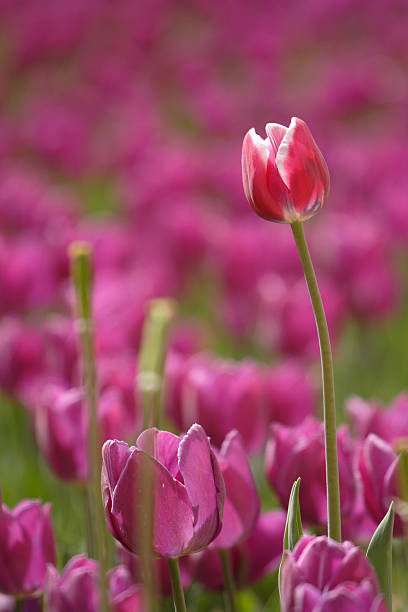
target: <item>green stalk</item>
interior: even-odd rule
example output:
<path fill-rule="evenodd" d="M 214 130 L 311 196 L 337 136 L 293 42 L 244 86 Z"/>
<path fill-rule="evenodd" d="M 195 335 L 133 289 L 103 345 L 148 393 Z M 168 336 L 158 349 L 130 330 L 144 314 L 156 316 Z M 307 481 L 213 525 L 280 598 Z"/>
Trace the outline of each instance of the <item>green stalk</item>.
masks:
<path fill-rule="evenodd" d="M 236 612 L 237 609 L 236 605 L 235 586 L 233 574 L 231 564 L 230 554 L 228 549 L 220 549 L 219 552 L 223 573 L 224 583 L 224 590 L 227 612 Z"/>
<path fill-rule="evenodd" d="M 100 563 L 102 599 L 102 610 L 108 610 L 106 582 L 107 560 L 107 534 L 101 492 L 100 478 L 101 468 L 101 440 L 97 416 L 97 404 L 96 373 L 93 342 L 91 296 L 92 290 L 91 255 L 91 246 L 86 243 L 74 243 L 70 245 L 69 252 L 71 260 L 71 276 L 76 296 L 77 323 L 81 349 L 83 373 L 87 396 L 89 416 L 88 437 L 88 462 L 89 466 L 88 495 L 91 520 L 93 531 L 91 540 L 94 550 L 88 552 Z"/>
<path fill-rule="evenodd" d="M 161 393 L 169 328 L 175 313 L 175 305 L 173 301 L 168 299 L 155 299 L 150 302 L 149 309 L 143 329 L 138 366 L 137 393 L 141 394 L 144 413 L 143 429 L 154 426 L 160 428 L 161 414 Z"/>
<path fill-rule="evenodd" d="M 174 606 L 176 612 L 187 612 L 185 601 L 183 588 L 181 579 L 178 559 L 168 559 L 168 563 L 170 574 L 172 587 Z"/>
<path fill-rule="evenodd" d="M 323 305 L 306 240 L 302 222 L 296 221 L 291 225 L 301 261 L 313 308 L 319 340 L 323 383 L 323 398 L 326 464 L 327 509 L 328 515 L 328 537 L 341 542 L 341 525 L 339 479 L 337 447 L 335 396 L 332 353 L 328 328 Z"/>

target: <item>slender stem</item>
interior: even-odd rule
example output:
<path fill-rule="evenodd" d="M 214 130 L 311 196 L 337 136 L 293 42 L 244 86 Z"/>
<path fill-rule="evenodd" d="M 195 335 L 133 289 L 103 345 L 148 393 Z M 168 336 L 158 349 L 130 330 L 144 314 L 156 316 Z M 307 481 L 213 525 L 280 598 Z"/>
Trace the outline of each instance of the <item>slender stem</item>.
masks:
<path fill-rule="evenodd" d="M 173 301 L 168 299 L 156 299 L 151 301 L 143 330 L 139 356 L 137 386 L 137 395 L 141 394 L 144 413 L 143 429 L 154 426 L 160 428 L 161 412 L 161 393 L 169 328 L 175 313 L 175 305 Z"/>
<path fill-rule="evenodd" d="M 93 341 L 91 297 L 92 289 L 91 256 L 91 246 L 85 243 L 74 243 L 70 246 L 71 268 L 71 275 L 76 295 L 77 322 L 83 363 L 83 374 L 87 395 L 89 416 L 88 437 L 88 460 L 89 470 L 88 497 L 93 531 L 91 539 L 94 557 L 100 564 L 100 568 L 102 596 L 102 610 L 108 610 L 106 586 L 107 554 L 108 544 L 104 513 L 102 502 L 100 481 L 101 465 L 101 439 L 97 415 L 97 398 L 96 375 Z"/>
<path fill-rule="evenodd" d="M 232 571 L 231 563 L 230 554 L 228 549 L 220 549 L 219 554 L 221 561 L 223 573 L 224 583 L 224 590 L 226 605 L 228 612 L 236 612 L 237 608 L 236 609 L 235 586 L 234 579 Z"/>
<path fill-rule="evenodd" d="M 176 612 L 187 612 L 184 595 L 180 572 L 178 559 L 168 559 L 168 564 L 169 568 L 172 587 L 174 606 Z"/>
<path fill-rule="evenodd" d="M 321 358 L 323 385 L 323 400 L 324 418 L 326 462 L 327 509 L 328 515 L 328 536 L 335 540 L 341 541 L 341 525 L 339 479 L 337 447 L 335 395 L 332 355 L 328 328 L 323 305 L 306 240 L 302 222 L 297 221 L 291 225 L 301 261 L 313 308 L 318 333 Z"/>
<path fill-rule="evenodd" d="M 16 600 L 15 611 L 18 612 L 22 612 L 24 609 L 24 599 L 20 597 L 17 597 Z"/>

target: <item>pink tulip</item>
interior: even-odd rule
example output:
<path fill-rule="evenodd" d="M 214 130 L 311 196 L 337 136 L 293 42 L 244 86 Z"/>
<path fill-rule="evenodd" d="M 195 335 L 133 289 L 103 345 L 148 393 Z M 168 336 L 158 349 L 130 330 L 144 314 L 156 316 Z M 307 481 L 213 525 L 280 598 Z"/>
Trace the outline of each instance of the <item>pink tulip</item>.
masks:
<path fill-rule="evenodd" d="M 265 371 L 266 403 L 270 421 L 277 421 L 283 424 L 290 425 L 297 425 L 304 421 L 306 417 L 314 416 L 316 408 L 316 399 L 315 386 L 311 377 L 306 370 L 294 361 L 287 361 Z"/>
<path fill-rule="evenodd" d="M 375 572 L 362 550 L 349 542 L 339 543 L 324 536 L 317 537 L 303 536 L 292 552 L 287 552 L 281 576 L 281 612 L 335 612 L 341 610 L 345 612 L 388 612 L 380 591 Z"/>
<path fill-rule="evenodd" d="M 101 608 L 101 596 L 99 580 L 99 568 L 98 563 L 81 555 L 77 555 L 71 559 L 64 569 L 60 577 L 54 565 L 49 565 L 47 569 L 47 584 L 46 588 L 47 608 L 50 612 L 99 612 Z M 134 584 L 127 568 L 123 566 L 118 566 L 109 573 L 109 600 L 111 612 L 141 612 L 146 610 L 143 589 L 138 585 Z"/>
<path fill-rule="evenodd" d="M 252 473 L 240 434 L 235 429 L 226 436 L 219 452 L 215 451 L 225 483 L 226 494 L 222 528 L 220 533 L 210 545 L 211 548 L 223 549 L 230 548 L 251 534 L 258 518 L 260 509 L 260 503 Z"/>
<path fill-rule="evenodd" d="M 86 481 L 88 473 L 87 446 L 86 442 L 88 426 L 88 418 L 84 406 L 82 392 L 77 389 L 66 389 L 58 385 L 48 385 L 43 388 L 35 403 L 34 416 L 34 422 L 37 441 L 49 464 L 57 475 L 64 480 L 71 481 Z"/>
<path fill-rule="evenodd" d="M 156 587 L 162 596 L 172 596 L 172 590 L 169 568 L 166 558 L 158 558 L 153 561 L 154 565 L 154 575 L 157 581 Z M 127 568 L 132 578 L 135 583 L 142 581 L 142 565 L 140 557 L 130 552 L 122 546 L 118 544 L 118 559 L 121 564 Z M 179 559 L 180 572 L 183 589 L 187 589 L 190 585 L 193 579 L 192 572 L 192 555 L 185 555 Z"/>
<path fill-rule="evenodd" d="M 249 130 L 244 139 L 242 151 L 242 170 L 245 195 L 257 214 L 270 221 L 289 223 L 306 220 L 313 216 L 323 205 L 329 190 L 329 173 L 326 163 L 313 138 L 306 124 L 300 119 L 293 116 L 289 128 L 278 124 L 270 123 L 266 125 L 267 139 L 262 139 L 253 128 Z"/>
<path fill-rule="evenodd" d="M 281 561 L 283 549 L 283 539 L 286 521 L 286 512 L 279 510 L 275 510 L 260 515 L 253 531 L 249 537 L 232 548 L 231 553 L 232 568 L 237 586 L 243 587 L 259 580 L 268 574 L 276 571 Z M 218 551 L 210 548 L 191 556 L 192 566 L 195 578 L 209 590 L 218 590 L 224 587 L 222 568 Z"/>
<path fill-rule="evenodd" d="M 51 508 L 49 504 L 42 506 L 39 501 L 23 500 L 11 511 L 3 504 L 0 526 L 0 592 L 6 594 L 17 595 L 25 597 L 41 593 L 44 587 L 47 563 L 54 563 L 56 558 L 53 531 L 50 515 Z"/>
<path fill-rule="evenodd" d="M 301 476 L 300 501 L 300 507 L 303 521 L 313 525 L 325 525 L 327 521 L 325 460 L 324 432 L 323 423 L 310 418 L 297 427 L 288 427 L 278 424 L 272 425 L 270 438 L 266 449 L 265 462 L 268 479 L 275 491 L 282 506 L 287 509 L 292 485 L 297 478 Z M 356 493 L 356 484 L 353 471 L 354 448 L 347 429 L 343 426 L 339 428 L 337 435 L 339 463 L 340 491 L 342 517 L 344 518 L 352 512 L 354 506 Z"/>
<path fill-rule="evenodd" d="M 139 535 L 143 502 L 140 497 L 142 471 L 148 469 L 152 471 L 154 512 L 153 517 L 153 550 L 158 557 L 173 558 L 202 549 L 210 543 L 220 532 L 225 494 L 225 487 L 219 466 L 204 430 L 200 425 L 194 424 L 182 438 L 168 432 L 152 428 L 144 431 L 137 439 L 136 446 L 129 447 L 126 443 L 113 440 L 106 441 L 102 450 L 102 490 L 108 526 L 115 538 L 129 550 L 137 554 L 140 550 L 140 539 Z"/>
<path fill-rule="evenodd" d="M 347 410 L 351 418 L 357 435 L 362 439 L 366 438 L 368 434 L 373 433 L 391 444 L 399 438 L 408 436 L 408 393 L 400 393 L 391 403 L 388 408 L 384 407 L 381 402 L 375 401 L 366 401 L 356 395 L 348 399 L 346 406 Z"/>
<path fill-rule="evenodd" d="M 374 434 L 369 434 L 362 446 L 359 453 L 358 464 L 362 481 L 365 504 L 367 509 L 377 524 L 383 519 L 389 507 L 391 500 L 398 497 L 398 477 L 399 457 L 388 443 Z M 404 526 L 401 518 L 396 512 L 394 523 L 394 536 L 399 537 L 404 535 Z"/>

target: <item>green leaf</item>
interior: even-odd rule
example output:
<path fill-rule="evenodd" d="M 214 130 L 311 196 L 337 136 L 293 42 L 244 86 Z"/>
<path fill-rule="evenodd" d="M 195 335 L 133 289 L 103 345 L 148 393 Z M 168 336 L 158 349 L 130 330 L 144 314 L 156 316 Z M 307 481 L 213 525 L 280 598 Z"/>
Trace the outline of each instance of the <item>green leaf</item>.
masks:
<path fill-rule="evenodd" d="M 296 544 L 303 534 L 301 519 L 299 500 L 299 489 L 301 480 L 299 477 L 293 484 L 289 500 L 286 522 L 283 545 L 283 553 L 279 571 L 278 585 L 280 590 L 281 573 L 284 562 L 286 551 L 288 550 L 292 551 Z"/>
<path fill-rule="evenodd" d="M 392 608 L 392 538 L 394 522 L 394 502 L 392 501 L 388 511 L 373 535 L 366 553 L 367 557 L 376 571 L 380 586 L 383 593 L 387 605 L 390 611 Z"/>

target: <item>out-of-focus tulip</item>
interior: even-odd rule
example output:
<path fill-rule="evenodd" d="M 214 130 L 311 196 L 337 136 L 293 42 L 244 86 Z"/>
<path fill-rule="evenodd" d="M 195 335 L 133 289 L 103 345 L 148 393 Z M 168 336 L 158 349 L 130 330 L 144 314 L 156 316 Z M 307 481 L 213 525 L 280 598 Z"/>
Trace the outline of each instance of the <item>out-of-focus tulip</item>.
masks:
<path fill-rule="evenodd" d="M 329 172 L 325 161 L 304 121 L 293 116 L 289 127 L 269 122 L 266 126 L 267 139 L 262 139 L 253 128 L 249 130 L 244 139 L 242 151 L 242 170 L 245 195 L 257 214 L 270 221 L 289 223 L 306 220 L 313 216 L 323 205 L 329 190 Z"/>
<path fill-rule="evenodd" d="M 265 372 L 265 397 L 270 421 L 276 421 L 288 425 L 298 425 L 308 417 L 314 415 L 316 404 L 315 389 L 311 378 L 306 371 L 293 361 L 286 361 L 274 368 L 270 369 Z"/>
<path fill-rule="evenodd" d="M 119 562 L 128 569 L 134 583 L 142 582 L 142 565 L 140 557 L 130 552 L 122 546 L 118 545 L 118 549 L 117 553 Z M 157 587 L 161 595 L 166 596 L 172 596 L 172 590 L 169 568 L 166 558 L 158 558 L 153 560 L 154 566 L 154 575 L 157 580 Z M 186 555 L 179 558 L 179 565 L 181 578 L 183 589 L 187 589 L 190 585 L 193 579 L 192 572 L 192 555 Z"/>
<path fill-rule="evenodd" d="M 292 552 L 287 552 L 281 576 L 281 612 L 318 612 L 322 610 L 329 612 L 342 610 L 346 612 L 388 612 L 380 591 L 375 572 L 362 550 L 349 542 L 339 543 L 324 536 L 317 537 L 303 536 Z"/>
<path fill-rule="evenodd" d="M 56 568 L 50 564 L 47 569 L 47 583 L 46 588 L 47 610 L 51 612 L 100 612 L 101 596 L 99 578 L 99 567 L 96 561 L 87 558 L 83 555 L 77 555 L 70 560 L 60 576 Z M 112 612 L 141 612 L 145 610 L 144 594 L 140 586 L 134 584 L 127 568 L 123 566 L 118 566 L 109 573 L 109 601 Z"/>
<path fill-rule="evenodd" d="M 385 440 L 391 444 L 399 438 L 408 437 L 408 393 L 400 393 L 391 403 L 388 408 L 384 407 L 381 402 L 375 401 L 366 401 L 357 396 L 353 396 L 347 401 L 346 406 L 348 412 L 352 420 L 356 433 L 360 439 L 365 439 L 371 433 L 376 435 Z"/>
<path fill-rule="evenodd" d="M 239 587 L 243 587 L 260 579 L 269 573 L 273 573 L 279 566 L 282 557 L 283 547 L 283 539 L 286 521 L 286 512 L 278 510 L 268 512 L 260 515 L 252 533 L 248 538 L 231 548 L 231 559 L 235 582 Z M 219 555 L 217 551 L 210 548 L 191 557 L 195 579 L 209 589 L 214 590 L 222 589 L 224 585 L 223 580 L 223 574 Z"/>
<path fill-rule="evenodd" d="M 83 395 L 78 389 L 65 389 L 56 385 L 48 385 L 42 392 L 37 400 L 34 412 L 34 420 L 36 436 L 39 445 L 51 467 L 60 478 L 69 481 L 85 481 L 88 473 L 87 448 L 86 440 L 88 424 L 87 414 L 84 408 Z"/>
<path fill-rule="evenodd" d="M 208 545 L 220 533 L 225 493 L 225 487 L 219 466 L 204 430 L 200 425 L 194 424 L 182 438 L 168 432 L 152 428 L 144 431 L 138 438 L 135 447 L 122 442 L 109 440 L 103 445 L 102 487 L 107 523 L 114 537 L 129 550 L 136 553 L 140 552 L 140 530 L 143 501 L 140 495 L 142 488 L 142 474 L 144 470 L 151 470 L 154 508 L 153 521 L 153 550 L 158 557 L 173 558 L 199 550 Z"/>
<path fill-rule="evenodd" d="M 359 453 L 358 465 L 361 476 L 365 503 L 367 509 L 377 524 L 383 519 L 389 507 L 391 500 L 398 497 L 398 474 L 399 458 L 390 445 L 382 439 L 374 434 L 369 434 L 362 446 Z M 398 537 L 404 535 L 404 528 L 402 520 L 396 512 L 394 522 L 394 536 Z"/>
<path fill-rule="evenodd" d="M 314 525 L 326 525 L 327 519 L 324 430 L 323 424 L 313 419 L 308 419 L 296 427 L 288 427 L 278 424 L 272 425 L 270 438 L 266 448 L 265 464 L 268 478 L 278 497 L 283 507 L 287 508 L 292 484 L 300 476 L 302 483 L 300 490 L 300 505 L 303 522 Z M 339 467 L 341 510 L 343 518 L 351 513 L 355 502 L 356 486 L 353 470 L 353 444 L 346 427 L 342 426 L 338 431 L 337 435 Z"/>
<path fill-rule="evenodd" d="M 234 429 L 226 437 L 219 452 L 215 451 L 224 480 L 226 492 L 222 529 L 220 533 L 210 545 L 211 548 L 223 549 L 230 548 L 251 534 L 258 518 L 260 509 L 260 503 L 250 466 L 244 448 L 240 434 Z"/>
<path fill-rule="evenodd" d="M 172 355 L 166 364 L 165 385 L 165 402 L 166 410 L 175 421 L 181 430 L 186 430 L 193 422 L 199 422 L 205 429 L 214 445 L 221 446 L 226 435 L 233 429 L 237 429 L 242 437 L 246 450 L 251 453 L 259 451 L 264 443 L 266 423 L 265 411 L 264 382 L 261 369 L 254 363 L 225 361 L 206 355 L 199 354 L 186 360 L 179 355 Z M 224 407 L 220 415 L 220 401 Z"/>
<path fill-rule="evenodd" d="M 50 515 L 51 508 L 49 504 L 41 505 L 40 501 L 23 500 L 14 509 L 10 510 L 3 504 L 0 526 L 0 592 L 6 594 L 17 595 L 25 597 L 39 593 L 44 589 L 47 563 L 54 563 L 56 558 L 53 531 Z"/>

